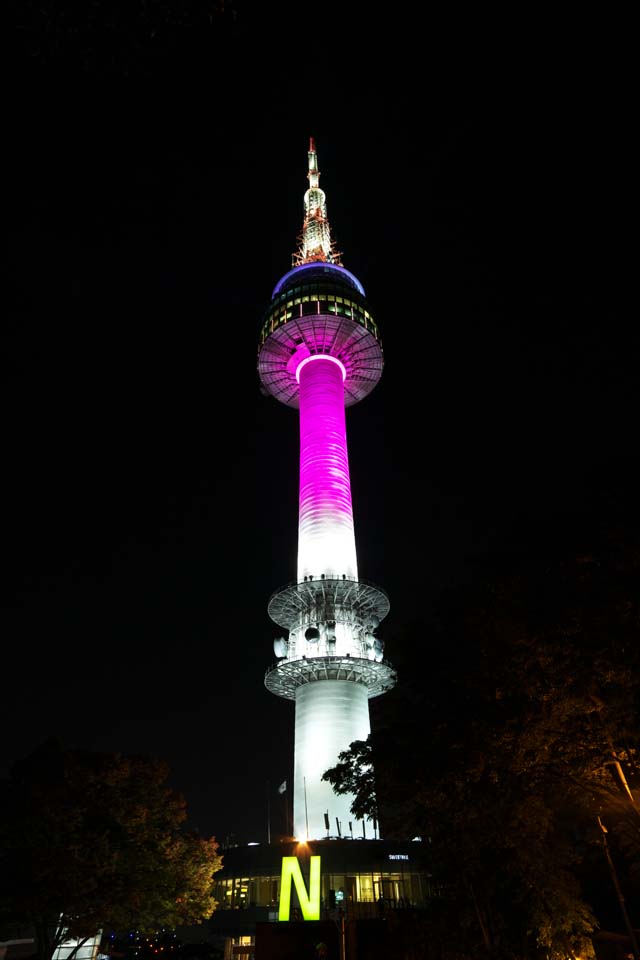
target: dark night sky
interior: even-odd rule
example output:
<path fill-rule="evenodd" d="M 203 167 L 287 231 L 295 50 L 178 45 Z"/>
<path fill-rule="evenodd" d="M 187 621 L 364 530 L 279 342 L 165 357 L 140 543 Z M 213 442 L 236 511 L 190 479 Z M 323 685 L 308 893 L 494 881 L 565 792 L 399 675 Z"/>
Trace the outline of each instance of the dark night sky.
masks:
<path fill-rule="evenodd" d="M 603 78 L 590 60 L 551 49 L 522 62 L 517 44 L 508 60 L 440 49 L 433 35 L 425 48 L 404 23 L 380 24 L 377 45 L 354 46 L 355 31 L 329 45 L 328 55 L 291 53 L 301 37 L 283 42 L 277 24 L 243 6 L 220 38 L 186 33 L 154 61 L 145 46 L 110 59 L 94 38 L 24 43 L 16 49 L 13 97 L 5 121 L 5 216 L 9 240 L 9 310 L 2 326 L 3 457 L 2 738 L 0 773 L 50 734 L 69 745 L 163 756 L 202 833 L 265 840 L 265 784 L 292 778 L 293 706 L 270 695 L 262 685 L 278 630 L 265 613 L 270 593 L 295 576 L 297 508 L 297 415 L 259 393 L 255 364 L 260 321 L 275 282 L 287 271 L 302 221 L 308 137 L 315 135 L 330 221 L 346 266 L 361 279 L 382 332 L 386 363 L 380 386 L 347 417 L 360 573 L 388 590 L 392 604 L 384 633 L 388 657 L 413 672 L 413 654 L 401 648 L 403 625 L 426 620 L 441 588 L 468 580 L 487 551 L 526 537 L 543 521 L 588 509 L 593 493 L 612 486 L 632 489 L 637 470 L 638 360 L 637 306 L 627 298 L 628 148 L 615 67 Z M 424 661 L 438 655 L 424 635 Z M 386 58 L 390 47 L 402 58 L 392 69 Z"/>

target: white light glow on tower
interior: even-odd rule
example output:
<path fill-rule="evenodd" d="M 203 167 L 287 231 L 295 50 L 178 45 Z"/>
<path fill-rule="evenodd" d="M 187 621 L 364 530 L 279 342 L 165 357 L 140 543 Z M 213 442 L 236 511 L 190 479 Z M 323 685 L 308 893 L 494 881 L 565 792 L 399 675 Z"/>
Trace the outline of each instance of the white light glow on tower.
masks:
<path fill-rule="evenodd" d="M 342 836 L 349 834 L 348 823 L 356 821 L 349 808 L 353 799 L 351 795 L 337 796 L 329 783 L 321 780 L 324 771 L 335 764 L 338 754 L 354 740 L 365 740 L 370 731 L 367 688 L 362 684 L 343 680 L 329 680 L 302 685 L 297 689 L 295 717 L 294 832 L 297 838 L 316 839 L 327 835 L 324 814 L 328 812 L 330 834 L 335 835 L 337 831 L 336 816 L 340 823 Z M 369 837 L 373 838 L 373 828 L 367 830 Z"/>
<path fill-rule="evenodd" d="M 304 361 L 298 369 L 300 388 L 300 469 L 298 559 L 298 581 L 310 576 L 342 577 L 357 579 L 357 566 L 346 436 L 343 377 L 342 371 L 332 358 L 316 357 Z"/>

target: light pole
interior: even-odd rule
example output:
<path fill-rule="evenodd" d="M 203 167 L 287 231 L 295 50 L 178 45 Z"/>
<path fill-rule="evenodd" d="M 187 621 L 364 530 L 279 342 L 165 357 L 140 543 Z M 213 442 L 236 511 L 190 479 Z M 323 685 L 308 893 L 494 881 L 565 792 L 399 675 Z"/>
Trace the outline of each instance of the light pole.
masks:
<path fill-rule="evenodd" d="M 598 822 L 602 832 L 603 838 L 603 845 L 607 861 L 610 871 L 629 937 L 633 953 L 634 960 L 640 960 L 640 953 L 637 940 L 626 909 L 625 899 L 620 886 L 615 868 L 610 852 L 607 839 L 607 833 L 609 832 L 598 815 Z"/>

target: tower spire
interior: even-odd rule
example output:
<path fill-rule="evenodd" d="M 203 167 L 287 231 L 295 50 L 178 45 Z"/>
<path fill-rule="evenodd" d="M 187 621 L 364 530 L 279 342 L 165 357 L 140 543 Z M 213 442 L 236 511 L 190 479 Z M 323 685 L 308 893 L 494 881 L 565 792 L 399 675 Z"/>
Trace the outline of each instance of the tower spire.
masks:
<path fill-rule="evenodd" d="M 304 221 L 297 251 L 293 254 L 292 263 L 293 267 L 314 262 L 323 262 L 341 265 L 341 255 L 336 249 L 332 238 L 327 214 L 325 193 L 319 186 L 320 175 L 314 137 L 310 137 L 308 155 L 308 176 L 309 186 L 304 196 Z"/>

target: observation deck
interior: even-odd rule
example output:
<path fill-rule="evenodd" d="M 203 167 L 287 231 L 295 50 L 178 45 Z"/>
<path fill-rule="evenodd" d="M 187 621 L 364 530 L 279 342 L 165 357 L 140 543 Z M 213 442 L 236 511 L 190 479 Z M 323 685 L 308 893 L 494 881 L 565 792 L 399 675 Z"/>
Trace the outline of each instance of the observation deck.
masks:
<path fill-rule="evenodd" d="M 372 615 L 381 621 L 389 612 L 390 604 L 386 593 L 378 587 L 366 581 L 343 578 L 331 579 L 323 577 L 313 579 L 309 578 L 300 583 L 293 583 L 273 593 L 268 603 L 268 614 L 275 623 L 290 630 L 298 623 L 301 615 L 315 612 L 316 619 L 341 621 L 341 614 L 350 621 L 357 619 L 363 622 Z"/>
<path fill-rule="evenodd" d="M 295 699 L 297 687 L 319 680 L 347 680 L 362 684 L 367 688 L 368 698 L 376 697 L 394 687 L 398 677 L 391 664 L 380 655 L 367 656 L 366 635 L 372 641 L 373 635 L 367 633 L 367 625 L 381 621 L 389 611 L 389 601 L 385 592 L 368 581 L 340 578 L 326 578 L 322 576 L 290 584 L 272 594 L 268 606 L 268 614 L 274 622 L 290 631 L 290 638 L 300 637 L 287 643 L 287 655 L 269 668 L 265 675 L 265 686 L 273 693 L 288 699 Z M 350 650 L 336 650 L 335 629 L 342 624 L 352 635 Z M 318 632 L 318 640 L 305 645 L 301 634 L 309 627 Z M 333 639 L 327 642 L 326 635 L 327 626 Z M 306 653 L 300 653 L 301 644 Z"/>
<path fill-rule="evenodd" d="M 309 356 L 320 353 L 334 357 L 342 363 L 346 372 L 344 386 L 345 406 L 353 405 L 369 394 L 382 376 L 384 360 L 380 334 L 365 298 L 362 286 L 354 275 L 339 265 L 313 262 L 296 267 L 283 277 L 276 287 L 262 324 L 257 366 L 263 392 L 294 408 L 299 407 L 299 386 L 295 373 L 300 363 Z"/>
<path fill-rule="evenodd" d="M 392 665 L 386 660 L 374 661 L 364 658 L 352 657 L 348 655 L 342 656 L 301 657 L 296 659 L 279 661 L 271 666 L 265 673 L 265 686 L 269 691 L 286 699 L 295 699 L 297 687 L 320 680 L 342 680 L 355 682 L 366 686 L 369 699 L 381 695 L 394 687 L 397 681 L 397 674 Z"/>

